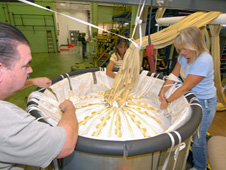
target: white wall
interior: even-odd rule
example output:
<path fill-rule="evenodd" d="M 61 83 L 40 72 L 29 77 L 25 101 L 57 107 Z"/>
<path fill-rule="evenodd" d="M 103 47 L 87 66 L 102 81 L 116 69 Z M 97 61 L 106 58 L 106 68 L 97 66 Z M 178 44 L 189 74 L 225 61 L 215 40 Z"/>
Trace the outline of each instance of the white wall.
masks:
<path fill-rule="evenodd" d="M 88 26 L 84 24 L 78 22 L 67 17 L 57 14 L 56 18 L 57 26 L 59 30 L 58 31 L 58 37 L 59 43 L 58 41 L 59 46 L 68 44 L 68 42 L 66 41 L 70 40 L 69 33 L 70 30 L 77 30 L 80 32 L 85 32 L 86 34 L 86 39 L 88 36 Z M 72 17 L 74 17 L 87 22 L 88 20 L 88 15 L 86 10 L 66 10 L 62 9 L 57 11 L 60 13 L 62 13 L 68 15 Z"/>

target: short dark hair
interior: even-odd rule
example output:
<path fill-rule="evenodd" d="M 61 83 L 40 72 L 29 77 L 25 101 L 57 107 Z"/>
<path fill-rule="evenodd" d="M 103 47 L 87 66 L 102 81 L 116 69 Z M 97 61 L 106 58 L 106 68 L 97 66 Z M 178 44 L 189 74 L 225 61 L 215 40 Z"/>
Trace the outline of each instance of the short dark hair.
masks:
<path fill-rule="evenodd" d="M 24 44 L 28 45 L 30 48 L 30 45 L 27 39 L 23 33 L 20 30 L 13 26 L 9 24 L 2 22 L 0 22 L 0 63 L 2 63 L 5 67 L 10 68 L 12 68 L 16 62 L 20 57 L 18 54 L 17 47 L 17 45 L 21 43 Z"/>

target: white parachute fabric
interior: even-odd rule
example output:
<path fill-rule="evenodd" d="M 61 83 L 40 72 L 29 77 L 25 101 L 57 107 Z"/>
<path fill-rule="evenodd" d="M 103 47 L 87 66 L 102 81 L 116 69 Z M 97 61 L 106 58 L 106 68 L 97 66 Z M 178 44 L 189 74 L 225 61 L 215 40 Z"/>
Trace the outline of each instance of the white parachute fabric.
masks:
<path fill-rule="evenodd" d="M 29 101 L 34 101 L 38 105 L 31 105 L 27 107 L 27 111 L 37 110 L 42 118 L 46 120 L 50 125 L 56 126 L 62 115 L 58 105 L 66 99 L 72 100 L 76 109 L 76 114 L 79 124 L 79 135 L 91 138 L 106 140 L 130 140 L 141 139 L 155 136 L 167 132 L 172 131 L 182 126 L 191 117 L 191 108 L 184 95 L 170 104 L 167 110 L 161 110 L 158 95 L 164 82 L 164 80 L 150 76 L 146 76 L 148 72 L 144 71 L 140 74 L 137 85 L 129 95 L 127 101 L 122 106 L 118 106 L 116 102 L 111 105 L 104 100 L 105 91 L 112 87 L 114 80 L 106 75 L 106 71 L 89 72 L 61 80 L 51 86 L 51 90 L 47 88 L 44 92 L 34 91 L 29 96 Z M 166 95 L 169 96 L 180 86 L 177 83 L 172 85 L 172 86 Z"/>

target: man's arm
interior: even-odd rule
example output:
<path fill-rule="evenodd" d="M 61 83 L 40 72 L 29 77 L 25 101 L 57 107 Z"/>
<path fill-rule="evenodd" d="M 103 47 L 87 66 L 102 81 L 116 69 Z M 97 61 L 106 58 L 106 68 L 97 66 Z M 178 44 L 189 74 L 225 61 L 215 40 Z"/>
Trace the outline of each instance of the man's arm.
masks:
<path fill-rule="evenodd" d="M 58 155 L 57 158 L 61 158 L 65 157 L 69 155 L 73 152 L 77 142 L 78 134 L 78 124 L 73 103 L 69 100 L 65 100 L 64 102 L 59 105 L 61 106 L 59 106 L 63 113 L 63 115 L 57 126 L 63 127 L 65 129 L 66 133 L 66 140 L 64 145 L 61 151 Z"/>
<path fill-rule="evenodd" d="M 35 85 L 42 88 L 47 88 L 51 86 L 52 84 L 52 82 L 49 78 L 45 77 L 38 77 L 36 78 L 32 78 L 28 79 L 25 83 L 24 88 L 28 88 L 27 87 Z"/>

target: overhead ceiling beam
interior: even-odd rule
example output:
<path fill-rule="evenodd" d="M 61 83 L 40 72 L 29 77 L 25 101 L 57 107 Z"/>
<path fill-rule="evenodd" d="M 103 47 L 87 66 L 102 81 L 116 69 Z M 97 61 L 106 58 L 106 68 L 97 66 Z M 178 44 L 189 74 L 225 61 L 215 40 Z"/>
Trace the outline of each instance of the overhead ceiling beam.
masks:
<path fill-rule="evenodd" d="M 226 12 L 226 7 L 225 9 L 226 3 L 226 1 L 224 0 L 153 0 L 153 5 L 156 6 L 160 6 L 168 8 L 177 9 L 197 10 L 212 11 L 217 11 Z M 90 2 L 95 2 L 110 3 L 119 4 L 134 5 L 138 5 L 140 1 L 141 0 L 68 0 L 66 1 L 71 1 Z M 146 0 L 146 5 L 148 5 L 148 7 L 151 3 L 151 0 Z M 62 3 L 62 0 L 55 0 L 55 2 L 61 1 Z"/>

